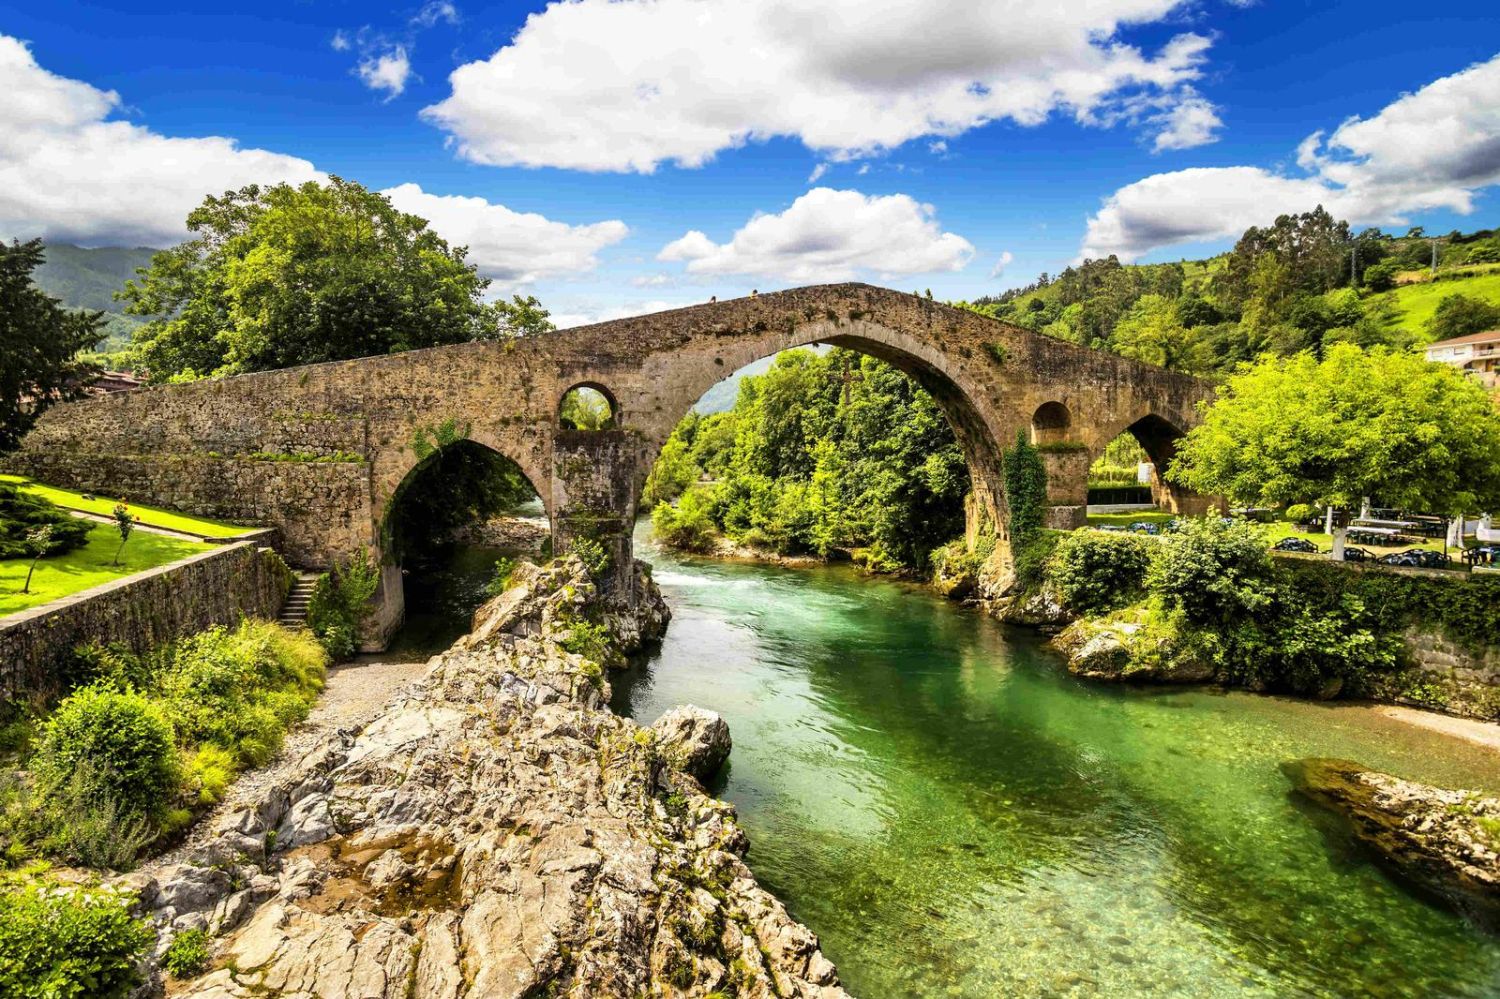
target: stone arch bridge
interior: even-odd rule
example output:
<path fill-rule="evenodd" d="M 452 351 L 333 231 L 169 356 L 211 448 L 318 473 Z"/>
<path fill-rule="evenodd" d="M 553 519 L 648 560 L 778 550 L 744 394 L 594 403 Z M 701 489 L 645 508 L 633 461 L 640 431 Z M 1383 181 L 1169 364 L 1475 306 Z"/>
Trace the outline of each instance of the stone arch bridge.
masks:
<path fill-rule="evenodd" d="M 582 327 L 528 340 L 463 344 L 143 390 L 57 406 L 47 413 L 5 465 L 43 481 L 206 516 L 275 526 L 289 562 L 323 568 L 363 548 L 381 557 L 383 528 L 403 484 L 422 461 L 418 438 L 450 421 L 474 441 L 514 460 L 546 504 L 558 551 L 583 534 L 607 543 L 616 566 L 628 565 L 638 498 L 652 463 L 675 425 L 708 388 L 746 364 L 788 348 L 820 342 L 844 346 L 890 361 L 934 394 L 970 460 L 974 491 L 969 504 L 970 543 L 985 522 L 1006 535 L 1000 451 L 1023 430 L 1042 446 L 1049 477 L 1049 524 L 1069 528 L 1084 522 L 1087 467 L 1104 446 L 1122 432 L 1132 431 L 1160 469 L 1212 390 L 1199 379 L 1070 344 L 912 295 L 858 283 L 801 288 Z M 602 389 L 615 409 L 615 428 L 601 431 L 564 430 L 559 423 L 560 401 L 580 384 Z M 402 607 L 399 567 L 387 566 L 375 641 L 399 624 Z M 1199 512 L 1205 501 L 1157 482 L 1158 499 L 1178 512 Z M 625 573 L 609 583 L 628 600 Z"/>

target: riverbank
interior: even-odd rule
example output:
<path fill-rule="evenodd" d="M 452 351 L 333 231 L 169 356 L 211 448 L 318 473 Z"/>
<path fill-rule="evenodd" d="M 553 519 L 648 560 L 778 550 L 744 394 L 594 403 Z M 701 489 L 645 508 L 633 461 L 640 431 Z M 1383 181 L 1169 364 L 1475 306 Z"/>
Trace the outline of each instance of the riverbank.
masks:
<path fill-rule="evenodd" d="M 201 977 L 170 984 L 169 995 L 221 999 L 283 991 L 387 999 L 573 994 L 630 999 L 642 994 L 739 994 L 839 999 L 845 995 L 814 937 L 759 885 L 742 860 L 747 844 L 730 808 L 675 766 L 675 747 L 606 709 L 611 688 L 599 663 L 613 660 L 611 633 L 647 639 L 663 630 L 668 613 L 650 579 L 637 574 L 641 612 L 626 620 L 594 602 L 594 585 L 577 559 L 516 571 L 515 585 L 476 614 L 474 632 L 431 661 L 421 677 L 400 690 L 361 729 L 337 729 L 225 814 L 181 861 L 129 878 L 159 935 L 157 954 L 188 930 L 206 930 L 213 968 Z"/>

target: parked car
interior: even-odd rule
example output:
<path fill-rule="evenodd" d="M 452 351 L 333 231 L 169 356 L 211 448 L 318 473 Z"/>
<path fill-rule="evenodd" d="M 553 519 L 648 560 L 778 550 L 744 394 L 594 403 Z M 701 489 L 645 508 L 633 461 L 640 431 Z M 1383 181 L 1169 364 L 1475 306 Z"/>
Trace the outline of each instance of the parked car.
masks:
<path fill-rule="evenodd" d="M 1130 531 L 1136 533 L 1142 533 L 1150 535 L 1156 535 L 1160 533 L 1160 529 L 1159 525 L 1149 522 L 1133 522 L 1129 527 Z"/>
<path fill-rule="evenodd" d="M 1381 564 L 1394 566 L 1432 568 L 1442 569 L 1450 567 L 1449 559 L 1440 552 L 1429 549 L 1415 548 L 1406 551 L 1384 555 L 1377 560 Z"/>
<path fill-rule="evenodd" d="M 1351 546 L 1346 546 L 1344 550 L 1344 560 L 1351 562 L 1368 562 L 1373 560 L 1374 556 L 1367 550 L 1363 548 Z"/>
<path fill-rule="evenodd" d="M 1276 551 L 1315 554 L 1320 551 L 1317 545 L 1305 539 L 1297 537 L 1286 537 L 1275 543 L 1272 550 Z"/>

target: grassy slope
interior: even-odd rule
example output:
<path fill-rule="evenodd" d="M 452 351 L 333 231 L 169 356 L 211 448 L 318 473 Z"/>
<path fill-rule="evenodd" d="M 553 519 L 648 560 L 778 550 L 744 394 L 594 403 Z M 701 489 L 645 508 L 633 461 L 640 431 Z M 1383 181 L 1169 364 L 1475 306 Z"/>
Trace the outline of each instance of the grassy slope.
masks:
<path fill-rule="evenodd" d="M 256 529 L 224 522 L 187 516 L 145 506 L 130 504 L 130 511 L 136 515 L 141 524 L 175 530 L 207 537 L 236 537 L 249 533 Z M 10 475 L 0 475 L 0 481 L 25 483 L 28 490 L 64 508 L 109 516 L 118 500 L 111 498 L 84 499 L 78 492 L 30 482 L 22 477 Z"/>
<path fill-rule="evenodd" d="M 40 605 L 111 580 L 159 566 L 210 549 L 216 546 L 138 531 L 133 533 L 121 553 L 118 567 L 111 564 L 120 545 L 119 535 L 112 525 L 98 524 L 90 532 L 86 545 L 71 552 L 43 559 L 38 564 L 28 594 L 17 593 L 25 580 L 29 559 L 0 560 L 0 616 Z"/>
<path fill-rule="evenodd" d="M 1394 305 L 1398 314 L 1397 326 L 1411 332 L 1422 342 L 1431 340 L 1425 328 L 1443 298 L 1456 293 L 1500 304 L 1500 273 L 1485 273 L 1477 276 L 1402 286 L 1386 294 Z"/>

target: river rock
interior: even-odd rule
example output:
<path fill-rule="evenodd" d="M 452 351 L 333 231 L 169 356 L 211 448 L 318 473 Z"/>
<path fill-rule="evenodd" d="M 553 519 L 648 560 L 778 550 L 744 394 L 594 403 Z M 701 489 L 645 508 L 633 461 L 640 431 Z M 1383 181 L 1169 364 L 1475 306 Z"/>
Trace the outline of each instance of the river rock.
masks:
<path fill-rule="evenodd" d="M 730 805 L 707 796 L 693 778 L 670 764 L 655 734 L 609 712 L 602 666 L 563 646 L 580 617 L 617 622 L 630 612 L 601 607 L 594 583 L 577 558 L 517 570 L 517 586 L 481 609 L 474 633 L 431 661 L 424 678 L 402 689 L 363 730 L 336 733 L 275 786 L 252 790 L 266 799 L 224 816 L 209 832 L 264 842 L 266 848 L 228 868 L 195 859 L 131 881 L 159 935 L 157 955 L 188 919 L 213 934 L 213 968 L 193 981 L 172 983 L 171 995 L 200 999 L 242 999 L 269 994 L 304 999 L 517 999 L 547 995 L 628 999 L 651 996 L 841 999 L 846 995 L 815 937 L 758 884 L 744 860 L 748 844 Z M 693 713 L 671 729 L 703 764 L 728 746 L 727 727 Z M 634 580 L 642 610 L 625 630 L 636 639 L 659 633 L 666 615 L 655 585 L 639 570 Z M 153 963 L 143 994 L 161 995 L 162 975 Z"/>
<path fill-rule="evenodd" d="M 1069 626 L 1051 640 L 1051 644 L 1066 656 L 1067 668 L 1076 675 L 1093 680 L 1172 684 L 1202 683 L 1212 680 L 1214 675 L 1211 667 L 1195 660 L 1178 649 L 1170 639 L 1135 622 L 1101 621 L 1082 619 Z"/>
<path fill-rule="evenodd" d="M 1465 790 L 1449 790 L 1398 778 L 1346 760 L 1314 758 L 1290 762 L 1282 766 L 1299 794 L 1339 815 L 1347 829 L 1398 875 L 1494 930 L 1500 925 L 1500 799 Z"/>
<path fill-rule="evenodd" d="M 693 705 L 673 707 L 650 725 L 663 748 L 683 770 L 700 781 L 709 780 L 722 766 L 733 747 L 728 725 L 719 714 Z"/>

